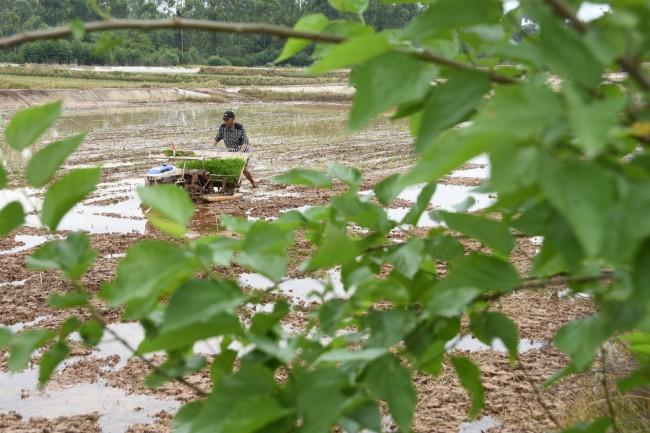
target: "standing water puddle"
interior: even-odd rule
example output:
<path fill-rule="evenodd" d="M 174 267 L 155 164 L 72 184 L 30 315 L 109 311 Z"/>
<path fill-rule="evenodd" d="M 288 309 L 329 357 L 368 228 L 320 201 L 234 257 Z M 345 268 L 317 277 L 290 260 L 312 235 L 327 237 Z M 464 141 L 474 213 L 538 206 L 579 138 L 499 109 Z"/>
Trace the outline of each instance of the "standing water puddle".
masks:
<path fill-rule="evenodd" d="M 491 429 L 502 425 L 500 421 L 491 416 L 487 416 L 473 422 L 468 422 L 462 423 L 459 429 L 459 433 L 487 433 Z"/>
<path fill-rule="evenodd" d="M 291 279 L 283 281 L 278 285 L 278 291 L 289 297 L 300 301 L 309 302 L 320 301 L 318 294 L 322 294 L 325 290 L 326 282 L 322 280 L 311 278 L 301 278 L 299 279 Z M 266 290 L 271 288 L 275 285 L 271 280 L 259 274 L 251 273 L 244 273 L 239 275 L 239 284 L 242 286 L 247 286 L 257 290 Z M 328 271 L 329 278 L 333 287 L 333 292 L 330 292 L 325 295 L 325 299 L 338 298 L 345 298 L 350 295 L 344 290 L 339 271 Z"/>
<path fill-rule="evenodd" d="M 30 369 L 17 374 L 7 373 L 0 374 L 0 387 L 3 391 L 0 395 L 0 412 L 6 413 L 12 411 L 27 419 L 34 417 L 52 418 L 86 415 L 96 412 L 99 416 L 98 423 L 103 433 L 125 433 L 132 424 L 148 424 L 154 420 L 153 416 L 161 411 L 175 411 L 181 405 L 178 401 L 159 399 L 149 395 L 128 394 L 123 390 L 109 386 L 101 382 L 80 384 L 60 389 L 48 389 L 37 392 L 38 370 Z M 24 398 L 23 390 L 29 391 L 29 396 Z"/>
<path fill-rule="evenodd" d="M 113 233 L 144 233 L 146 228 L 146 220 L 140 207 L 141 203 L 135 191 L 138 186 L 143 185 L 143 181 L 138 179 L 131 179 L 112 183 L 103 183 L 98 185 L 96 195 L 71 209 L 59 224 L 58 230 L 84 231 L 96 234 Z M 20 201 L 26 211 L 33 213 L 27 216 L 26 225 L 33 227 L 40 227 L 39 219 L 34 213 L 38 211 L 42 205 L 44 199 L 39 195 L 39 191 L 26 188 L 22 190 L 6 190 L 0 191 L 0 208 L 11 201 Z M 11 254 L 22 251 L 24 249 L 14 249 L 4 254 Z"/>
<path fill-rule="evenodd" d="M 24 244 L 7 250 L 0 251 L 0 255 L 5 255 L 16 254 L 33 248 L 46 242 L 50 239 L 46 236 L 34 235 L 15 235 L 15 241 Z"/>
<path fill-rule="evenodd" d="M 439 184 L 438 185 L 430 203 L 436 209 L 451 211 L 471 197 L 475 200 L 474 204 L 467 211 L 476 211 L 487 207 L 494 203 L 495 200 L 485 193 L 474 192 L 472 187 L 459 185 Z M 397 197 L 412 202 L 416 201 L 425 184 L 421 184 L 406 188 Z"/>
<path fill-rule="evenodd" d="M 495 339 L 491 345 L 487 345 L 470 335 L 465 335 L 463 336 L 458 336 L 447 343 L 446 348 L 449 351 L 455 350 L 460 351 L 477 352 L 491 350 L 503 353 L 507 353 L 507 349 L 500 339 Z M 525 339 L 520 339 L 518 347 L 518 352 L 521 354 L 531 350 L 539 349 L 545 346 L 545 342 Z"/>

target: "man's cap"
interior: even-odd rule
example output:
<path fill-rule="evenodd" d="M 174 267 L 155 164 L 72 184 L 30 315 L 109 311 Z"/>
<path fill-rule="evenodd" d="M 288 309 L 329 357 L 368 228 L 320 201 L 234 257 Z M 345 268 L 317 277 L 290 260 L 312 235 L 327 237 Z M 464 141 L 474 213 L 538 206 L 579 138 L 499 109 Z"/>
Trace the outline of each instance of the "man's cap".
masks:
<path fill-rule="evenodd" d="M 226 120 L 230 118 L 235 118 L 235 115 L 233 111 L 227 110 L 229 111 L 225 111 L 223 116 L 223 120 Z"/>

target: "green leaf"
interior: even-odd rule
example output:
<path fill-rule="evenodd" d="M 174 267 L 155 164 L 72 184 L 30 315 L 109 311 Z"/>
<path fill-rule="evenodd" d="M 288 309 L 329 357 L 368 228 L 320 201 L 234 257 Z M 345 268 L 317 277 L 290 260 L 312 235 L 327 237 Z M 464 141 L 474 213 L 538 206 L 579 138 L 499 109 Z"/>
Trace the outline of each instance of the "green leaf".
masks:
<path fill-rule="evenodd" d="M 539 37 L 533 40 L 543 58 L 556 73 L 586 87 L 594 87 L 600 83 L 603 71 L 603 67 L 588 47 L 583 37 L 571 26 L 567 26 L 562 20 L 558 19 L 546 4 L 538 2 L 529 2 L 526 6 L 527 10 L 532 14 L 532 18 L 539 24 L 540 32 Z"/>
<path fill-rule="evenodd" d="M 242 244 L 242 240 L 225 237 L 206 237 L 195 240 L 195 250 L 200 259 L 204 262 L 205 267 L 213 265 L 222 266 L 229 266 L 236 250 L 237 252 Z"/>
<path fill-rule="evenodd" d="M 422 215 L 426 210 L 429 205 L 437 187 L 437 183 L 430 183 L 423 188 L 418 197 L 415 203 L 404 217 L 401 222 L 401 224 L 404 224 L 416 226 L 418 223 Z"/>
<path fill-rule="evenodd" d="M 475 133 L 489 133 L 498 134 L 504 137 L 522 139 L 536 138 L 543 132 L 564 124 L 562 117 L 564 107 L 559 96 L 545 86 L 543 87 L 530 84 L 516 84 L 518 85 L 500 86 L 496 87 L 494 95 L 485 104 L 475 118 L 475 124 L 469 129 Z M 493 141 L 495 144 L 504 139 L 501 138 Z"/>
<path fill-rule="evenodd" d="M 157 229 L 173 237 L 181 238 L 187 234 L 187 230 L 186 226 L 170 220 L 165 218 L 160 217 L 155 213 L 153 212 L 147 215 L 148 221 Z"/>
<path fill-rule="evenodd" d="M 507 261 L 498 258 L 477 253 L 471 253 L 451 263 L 451 269 L 443 280 L 441 280 L 437 287 L 445 288 L 474 287 L 484 292 L 489 291 L 507 292 L 515 288 L 520 282 L 519 276 L 513 265 Z"/>
<path fill-rule="evenodd" d="M 80 326 L 79 332 L 81 337 L 85 344 L 93 347 L 97 345 L 101 341 L 103 334 L 104 330 L 104 326 L 98 321 L 93 319 L 85 322 Z"/>
<path fill-rule="evenodd" d="M 42 210 L 41 221 L 53 231 L 57 228 L 59 223 L 66 213 L 91 192 L 95 190 L 96 186 L 100 179 L 101 175 L 101 168 L 90 168 L 88 169 L 78 169 L 70 172 L 57 181 L 47 190 Z"/>
<path fill-rule="evenodd" d="M 324 30 L 328 26 L 329 22 L 328 18 L 321 13 L 302 16 L 297 22 L 294 27 L 295 30 L 317 32 Z M 311 42 L 311 40 L 294 38 L 289 38 L 285 44 L 282 52 L 274 62 L 278 63 L 288 59 L 308 46 Z"/>
<path fill-rule="evenodd" d="M 78 41 L 82 41 L 85 35 L 85 25 L 84 21 L 79 18 L 77 18 L 70 22 L 70 28 L 71 28 L 74 39 Z"/>
<path fill-rule="evenodd" d="M 327 363 L 358 362 L 358 361 L 367 362 L 372 361 L 386 354 L 388 349 L 381 347 L 383 348 L 371 348 L 354 351 L 343 349 L 336 349 L 326 352 L 317 359 L 316 364 Z"/>
<path fill-rule="evenodd" d="M 646 367 L 645 369 L 639 369 L 632 372 L 627 376 L 623 378 L 618 381 L 617 386 L 618 390 L 623 393 L 626 393 L 635 389 L 650 386 L 650 368 Z"/>
<path fill-rule="evenodd" d="M 44 353 L 40 360 L 39 375 L 39 386 L 43 386 L 49 379 L 56 368 L 66 357 L 70 353 L 70 348 L 63 342 L 57 342 L 54 346 Z"/>
<path fill-rule="evenodd" d="M 348 237 L 345 229 L 332 223 L 327 223 L 320 246 L 314 253 L 309 261 L 308 270 L 322 269 L 326 269 L 336 265 L 341 265 L 354 260 L 362 252 L 363 248 L 361 245 L 355 242 Z"/>
<path fill-rule="evenodd" d="M 210 373 L 213 385 L 217 385 L 222 378 L 229 374 L 233 371 L 234 364 L 237 358 L 237 352 L 233 350 L 223 348 L 223 341 L 222 343 L 222 349 L 219 355 L 215 356 L 214 360 L 210 368 Z"/>
<path fill-rule="evenodd" d="M 318 318 L 321 331 L 327 335 L 333 335 L 339 327 L 340 322 L 344 318 L 347 305 L 339 299 L 333 299 L 323 303 L 318 310 Z"/>
<path fill-rule="evenodd" d="M 362 176 L 361 171 L 356 168 L 344 166 L 333 162 L 328 162 L 327 166 L 328 172 L 331 176 L 340 180 L 345 183 L 349 186 L 357 189 L 361 181 Z"/>
<path fill-rule="evenodd" d="M 10 342 L 13 336 L 13 335 L 10 329 L 5 327 L 0 326 L 0 348 L 3 348 L 7 346 Z"/>
<path fill-rule="evenodd" d="M 157 335 L 147 338 L 138 346 L 138 353 L 147 353 L 165 350 L 169 351 L 174 350 L 191 348 L 195 342 L 204 340 L 215 336 L 234 335 L 241 335 L 241 326 L 238 317 L 229 313 L 219 313 L 210 317 L 198 318 L 194 322 L 181 327 L 176 325 L 171 328 L 164 328 Z"/>
<path fill-rule="evenodd" d="M 230 410 L 227 417 L 216 422 L 216 426 L 221 428 L 217 430 L 223 433 L 252 433 L 258 431 L 265 426 L 286 416 L 293 412 L 289 409 L 282 407 L 276 399 L 270 396 L 254 396 L 249 398 L 236 400 L 234 405 Z"/>
<path fill-rule="evenodd" d="M 346 12 L 353 13 L 359 15 L 363 13 L 367 9 L 369 1 L 367 0 L 328 0 L 328 2 L 332 7 L 341 12 Z"/>
<path fill-rule="evenodd" d="M 382 416 L 375 402 L 370 401 L 365 404 L 346 413 L 344 417 L 340 418 L 338 422 L 340 427 L 347 433 L 381 432 Z"/>
<path fill-rule="evenodd" d="M 290 414 L 290 410 L 281 406 L 271 393 L 276 386 L 272 371 L 258 363 L 242 363 L 241 367 L 236 374 L 223 377 L 197 413 L 192 413 L 192 433 L 217 431 L 221 433 L 250 433 L 260 430 L 265 426 Z"/>
<path fill-rule="evenodd" d="M 258 272 L 276 282 L 280 280 L 286 273 L 288 265 L 287 249 L 293 240 L 293 232 L 285 230 L 272 223 L 264 221 L 257 221 L 251 227 L 248 232 L 240 253 L 238 259 L 239 263 L 253 271 Z"/>
<path fill-rule="evenodd" d="M 428 90 L 434 77 L 437 73 L 437 68 L 431 64 L 424 63 L 407 54 L 390 52 L 372 59 L 353 69 L 349 80 L 357 88 L 349 119 L 349 128 L 358 129 L 362 127 L 372 118 L 395 105 L 417 99 Z"/>
<path fill-rule="evenodd" d="M 626 106 L 626 100 L 622 94 L 618 94 L 606 98 L 602 100 L 596 100 L 589 103 L 585 102 L 577 92 L 568 86 L 563 89 L 568 108 L 567 112 L 571 123 L 578 139 L 577 145 L 581 148 L 589 158 L 597 156 L 607 145 L 612 140 L 615 129 L 618 125 L 618 119 L 620 111 Z"/>
<path fill-rule="evenodd" d="M 425 239 L 425 252 L 434 259 L 448 261 L 456 260 L 464 255 L 464 249 L 458 240 L 450 236 L 436 236 Z"/>
<path fill-rule="evenodd" d="M 464 120 L 475 108 L 481 100 L 483 96 L 490 88 L 489 76 L 483 72 L 469 71 L 461 71 L 451 74 L 447 82 L 434 87 L 425 104 L 420 127 L 415 146 L 417 152 L 422 152 L 446 129 Z"/>
<path fill-rule="evenodd" d="M 5 187 L 7 183 L 7 173 L 5 169 L 2 164 L 1 162 L 0 165 L 0 189 L 6 188 Z"/>
<path fill-rule="evenodd" d="M 347 38 L 374 33 L 374 29 L 370 26 L 357 21 L 347 20 L 334 20 L 329 23 L 325 30 L 325 33 L 337 35 Z M 323 58 L 336 47 L 336 44 L 328 43 L 317 43 L 314 50 L 312 57 L 316 59 Z"/>
<path fill-rule="evenodd" d="M 568 161 L 560 161 L 548 160 L 544 162 L 542 188 L 548 200 L 566 219 L 588 255 L 593 256 L 597 255 L 601 250 L 606 233 L 610 229 L 608 215 L 604 210 L 609 209 L 613 202 L 613 175 L 593 164 L 576 160 Z"/>
<path fill-rule="evenodd" d="M 392 226 L 384 209 L 376 204 L 361 200 L 356 192 L 353 190 L 345 194 L 335 197 L 331 199 L 332 207 L 347 218 L 350 221 L 358 224 L 363 227 L 382 233 L 389 231 Z"/>
<path fill-rule="evenodd" d="M 5 236 L 22 225 L 25 221 L 25 215 L 22 204 L 16 200 L 8 204 L 0 210 L 0 236 Z"/>
<path fill-rule="evenodd" d="M 333 70 L 361 63 L 386 52 L 390 49 L 390 44 L 387 37 L 383 34 L 378 34 L 374 33 L 353 37 L 333 48 L 326 56 L 311 67 L 308 71 L 313 74 L 321 74 Z"/>
<path fill-rule="evenodd" d="M 424 241 L 416 237 L 410 239 L 406 242 L 393 248 L 387 258 L 388 262 L 394 265 L 395 269 L 408 278 L 412 278 L 418 271 L 424 256 Z"/>
<path fill-rule="evenodd" d="M 347 378 L 343 373 L 335 368 L 325 368 L 313 371 L 297 370 L 291 377 L 290 390 L 295 396 L 295 404 L 303 421 L 300 431 L 306 433 L 316 433 L 329 432 L 345 408 L 346 397 L 342 390 L 347 384 Z"/>
<path fill-rule="evenodd" d="M 436 182 L 439 178 L 462 165 L 470 159 L 487 151 L 491 143 L 502 138 L 497 134 L 483 133 L 477 134 L 472 130 L 459 129 L 447 131 L 432 143 L 422 154 L 420 159 L 410 171 L 402 175 L 392 188 L 401 191 L 404 187 L 424 182 Z"/>
<path fill-rule="evenodd" d="M 439 316 L 442 317 L 451 318 L 457 316 L 463 312 L 469 303 L 481 294 L 481 290 L 474 287 L 464 287 L 444 287 L 435 289 L 430 298 L 427 310 L 435 317 Z"/>
<path fill-rule="evenodd" d="M 47 104 L 22 110 L 15 114 L 5 128 L 5 138 L 8 144 L 16 150 L 20 151 L 37 141 L 40 136 L 57 120 L 61 113 L 62 106 L 62 102 L 58 101 L 56 102 Z"/>
<path fill-rule="evenodd" d="M 516 245 L 514 238 L 510 232 L 508 226 L 501 222 L 472 214 L 460 213 L 454 213 L 442 211 L 434 213 L 441 217 L 450 229 L 467 235 L 494 249 L 494 250 L 507 256 L 513 249 Z"/>
<path fill-rule="evenodd" d="M 28 181 L 32 186 L 39 187 L 43 186 L 53 177 L 55 173 L 68 156 L 78 148 L 85 138 L 86 134 L 82 133 L 51 143 L 34 155 L 29 162 L 26 169 L 26 177 Z"/>
<path fill-rule="evenodd" d="M 563 326 L 555 335 L 554 342 L 557 348 L 564 353 L 568 355 L 579 372 L 590 366 L 599 348 L 611 335 L 614 331 L 600 315 L 596 314 L 583 319 L 578 319 Z"/>
<path fill-rule="evenodd" d="M 155 388 L 159 387 L 175 378 L 185 377 L 204 369 L 207 363 L 206 358 L 202 356 L 188 355 L 176 352 L 176 353 L 168 355 L 167 360 L 159 366 L 157 370 L 152 371 L 146 378 L 144 384 L 149 387 Z"/>
<path fill-rule="evenodd" d="M 82 323 L 77 317 L 73 316 L 65 320 L 61 326 L 59 330 L 59 341 L 63 341 L 73 332 L 78 330 Z"/>
<path fill-rule="evenodd" d="M 32 256 L 28 257 L 26 263 L 28 268 L 32 270 L 38 270 L 57 269 L 62 271 L 66 276 L 72 280 L 78 279 L 85 273 L 95 260 L 97 253 L 90 246 L 90 239 L 87 234 L 79 232 L 74 232 L 67 235 L 66 240 L 55 240 L 47 242 L 36 250 Z"/>
<path fill-rule="evenodd" d="M 153 209 L 158 213 L 181 225 L 186 225 L 191 219 L 194 209 L 190 198 L 186 191 L 174 185 L 168 184 L 166 185 L 159 185 L 152 187 L 139 187 L 137 191 L 143 203 Z"/>
<path fill-rule="evenodd" d="M 456 0 L 439 0 L 429 6 L 425 12 L 418 15 L 403 31 L 403 38 L 408 39 L 423 39 L 435 33 L 439 33 L 458 28 L 498 21 L 502 14 L 502 2 L 498 0 L 465 0 L 461 8 Z"/>
<path fill-rule="evenodd" d="M 401 365 L 398 359 L 391 355 L 387 355 L 377 360 L 370 364 L 365 375 L 364 381 L 370 392 L 377 399 L 382 400 L 387 402 L 392 416 L 400 427 L 400 431 L 407 432 L 411 431 L 411 423 L 413 414 L 417 400 L 416 393 L 411 381 L 411 376 L 409 371 Z"/>
<path fill-rule="evenodd" d="M 610 420 L 605 418 L 600 418 L 590 422 L 581 422 L 567 429 L 561 431 L 561 433 L 607 433 L 609 430 L 612 424 Z"/>
<path fill-rule="evenodd" d="M 126 256 L 119 264 L 117 268 L 117 277 L 111 284 L 105 285 L 102 289 L 101 294 L 113 307 L 125 303 L 130 304 L 125 314 L 130 318 L 139 318 L 153 308 L 159 296 L 173 291 L 192 275 L 199 267 L 198 263 L 181 248 L 173 244 L 158 240 L 146 240 L 131 247 L 128 251 Z"/>
<path fill-rule="evenodd" d="M 88 293 L 80 292 L 69 292 L 71 293 L 59 294 L 53 294 L 49 296 L 47 302 L 50 307 L 57 309 L 64 309 L 71 308 L 80 307 L 88 305 L 89 297 Z"/>
<path fill-rule="evenodd" d="M 176 290 L 170 300 L 165 315 L 161 332 L 166 332 L 204 321 L 218 314 L 225 313 L 232 313 L 247 298 L 235 283 L 228 281 L 220 281 L 191 279 Z"/>
<path fill-rule="evenodd" d="M 472 399 L 471 407 L 469 413 L 469 418 L 475 418 L 484 406 L 484 393 L 480 378 L 480 370 L 468 358 L 462 357 L 451 357 L 451 362 L 458 376 L 462 386 L 468 391 Z"/>
<path fill-rule="evenodd" d="M 273 182 L 282 184 L 297 185 L 303 185 L 324 188 L 332 188 L 332 182 L 330 178 L 324 174 L 318 171 L 307 169 L 293 169 L 273 178 Z"/>
<path fill-rule="evenodd" d="M 387 206 L 402 192 L 406 185 L 403 185 L 402 179 L 400 174 L 394 174 L 381 180 L 373 189 L 374 192 L 377 198 L 382 205 Z"/>
<path fill-rule="evenodd" d="M 367 343 L 368 347 L 390 347 L 398 343 L 408 334 L 416 328 L 417 322 L 415 314 L 411 311 L 395 308 L 395 309 L 380 311 L 373 311 L 368 314 L 364 321 L 367 327 L 371 329 Z"/>
<path fill-rule="evenodd" d="M 16 372 L 23 370 L 27 365 L 33 352 L 47 343 L 52 338 L 56 335 L 54 331 L 46 330 L 30 330 L 14 335 L 9 345 L 11 351 L 8 362 L 9 371 Z"/>
<path fill-rule="evenodd" d="M 499 338 L 508 350 L 511 360 L 518 359 L 518 345 L 519 339 L 517 327 L 511 319 L 501 313 L 493 312 L 486 312 L 478 314 L 471 315 L 471 321 L 470 328 L 472 332 L 479 340 L 490 346 L 495 338 Z"/>

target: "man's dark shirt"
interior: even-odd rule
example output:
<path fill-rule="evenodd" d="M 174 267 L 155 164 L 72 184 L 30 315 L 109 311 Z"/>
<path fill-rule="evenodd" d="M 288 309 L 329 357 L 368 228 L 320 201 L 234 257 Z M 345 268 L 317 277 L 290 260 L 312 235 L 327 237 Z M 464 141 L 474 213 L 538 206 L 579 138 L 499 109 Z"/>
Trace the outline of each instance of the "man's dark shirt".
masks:
<path fill-rule="evenodd" d="M 249 141 L 244 128 L 240 123 L 235 123 L 233 127 L 229 128 L 224 124 L 220 125 L 216 138 L 216 142 L 223 140 L 228 151 L 240 152 L 244 152 L 248 151 Z"/>

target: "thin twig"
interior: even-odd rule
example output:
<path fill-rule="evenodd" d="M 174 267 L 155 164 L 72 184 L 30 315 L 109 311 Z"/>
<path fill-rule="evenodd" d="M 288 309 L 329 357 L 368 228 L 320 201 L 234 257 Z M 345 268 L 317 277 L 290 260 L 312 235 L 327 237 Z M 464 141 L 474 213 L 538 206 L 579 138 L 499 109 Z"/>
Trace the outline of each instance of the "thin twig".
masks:
<path fill-rule="evenodd" d="M 603 387 L 605 399 L 610 417 L 612 423 L 612 427 L 615 433 L 622 433 L 618 426 L 615 411 L 610 394 L 607 375 L 608 375 L 607 368 L 607 357 L 606 350 L 603 346 L 601 349 L 601 360 L 603 372 L 601 376 L 601 382 Z"/>
<path fill-rule="evenodd" d="M 563 0 L 545 0 L 546 3 L 552 8 L 556 15 L 567 19 L 571 22 L 578 32 L 584 33 L 588 30 L 588 26 L 586 23 L 579 19 L 575 10 L 572 6 Z M 647 91 L 650 90 L 650 79 L 644 74 L 638 61 L 636 61 L 628 57 L 624 57 L 618 60 L 619 65 L 623 71 L 627 72 L 630 77 L 643 89 Z"/>
<path fill-rule="evenodd" d="M 544 402 L 540 392 L 536 385 L 528 373 L 522 362 L 519 362 L 518 368 L 523 374 L 527 382 L 535 395 L 537 402 L 544 412 L 547 417 L 554 425 L 556 429 L 561 430 L 562 428 L 558 420 L 553 414 L 549 408 Z"/>
<path fill-rule="evenodd" d="M 213 32 L 254 34 L 266 34 L 284 38 L 293 38 L 306 39 L 312 41 L 338 44 L 347 41 L 347 38 L 338 35 L 326 33 L 303 31 L 284 26 L 260 23 L 235 23 L 174 17 L 169 19 L 146 20 L 114 19 L 84 23 L 83 27 L 86 33 L 114 30 L 132 30 L 149 31 L 165 29 L 190 29 Z M 393 51 L 408 54 L 426 62 L 434 63 L 456 69 L 471 70 L 486 73 L 493 82 L 504 84 L 518 83 L 518 80 L 437 55 L 425 49 L 412 49 L 395 47 Z M 75 32 L 72 26 L 62 26 L 44 30 L 25 32 L 5 37 L 0 39 L 0 50 L 36 41 L 63 38 L 73 36 Z"/>
<path fill-rule="evenodd" d="M 89 305 L 89 310 L 93 318 L 101 324 L 105 331 L 109 333 L 113 338 L 128 350 L 135 356 L 143 362 L 156 373 L 164 377 L 169 380 L 175 381 L 186 387 L 195 393 L 199 397 L 207 397 L 209 394 L 197 386 L 189 382 L 182 377 L 177 377 L 171 376 L 166 372 L 162 370 L 151 361 L 141 354 L 127 341 L 112 329 L 109 326 L 107 321 L 97 310 L 94 306 Z"/>

